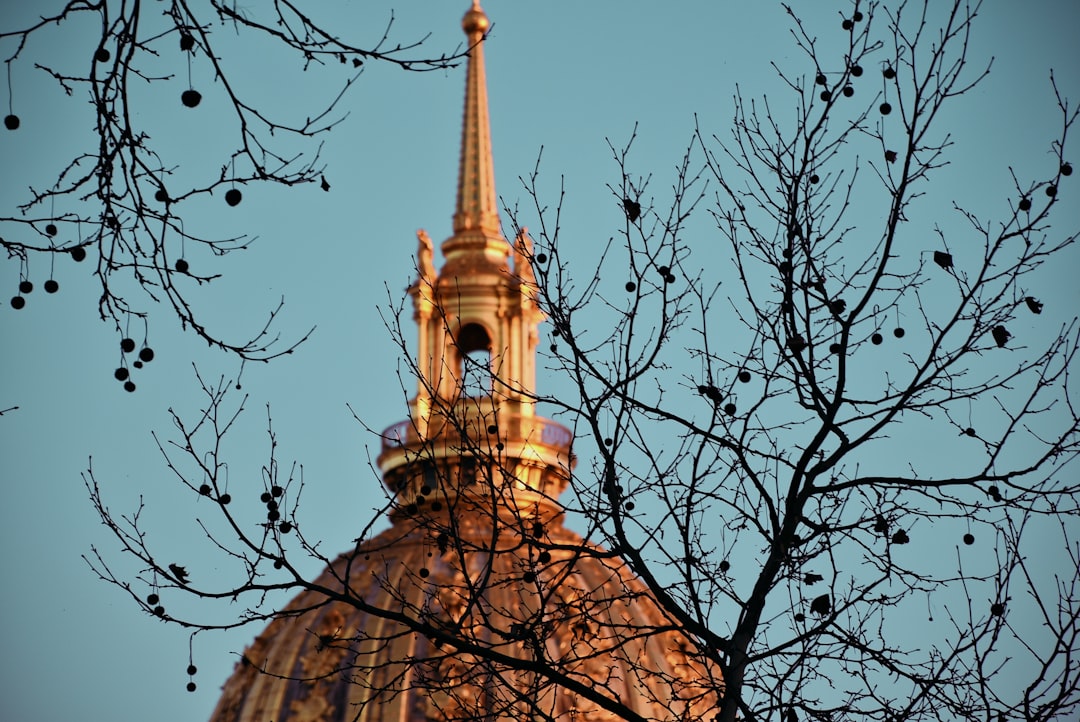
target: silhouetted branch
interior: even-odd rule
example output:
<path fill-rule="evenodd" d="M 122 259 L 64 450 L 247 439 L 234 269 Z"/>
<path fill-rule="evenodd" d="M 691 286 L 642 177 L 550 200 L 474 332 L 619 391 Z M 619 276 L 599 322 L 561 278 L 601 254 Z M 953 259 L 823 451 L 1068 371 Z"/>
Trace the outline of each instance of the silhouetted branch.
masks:
<path fill-rule="evenodd" d="M 541 359 L 565 388 L 547 395 L 504 373 L 501 348 L 479 363 L 461 340 L 454 280 L 431 278 L 430 240 L 421 232 L 416 279 L 404 301 L 391 292 L 383 323 L 403 354 L 401 386 L 411 405 L 408 419 L 380 433 L 372 473 L 382 477 L 389 528 L 379 534 L 371 518 L 353 549 L 334 560 L 324 557 L 296 507 L 303 474 L 279 470 L 274 432 L 259 489 L 266 511 L 225 503 L 224 440 L 240 410 L 225 402 L 226 384 L 204 385 L 208 404 L 192 424 L 173 416 L 178 440 L 158 445 L 185 493 L 212 500 L 217 525 L 200 518 L 200 530 L 237 571 L 222 587 L 177 573 L 144 532 L 141 511 L 118 517 L 108 510 L 92 472 L 87 482 L 98 513 L 140 569 L 130 581 L 95 554 L 90 565 L 153 613 L 145 591 L 246 601 L 246 610 L 224 626 L 273 620 L 243 657 L 241 682 L 269 675 L 314 695 L 344 684 L 373 706 L 424 689 L 423 716 L 459 720 L 511 719 L 747 720 L 1062 719 L 1080 708 L 1078 560 L 1080 417 L 1072 371 L 1080 346 L 1076 311 L 1044 304 L 1033 290 L 1048 265 L 1070 261 L 1080 231 L 1051 226 L 1072 170 L 1063 152 L 1077 115 L 1054 86 L 1063 123 L 1052 149 L 1053 171 L 1025 180 L 1000 161 L 1017 197 L 985 201 L 999 213 L 925 204 L 951 152 L 941 110 L 970 92 L 987 72 L 968 58 L 970 30 L 980 5 L 957 1 L 944 11 L 929 3 L 859 3 L 843 17 L 840 48 L 818 41 L 790 7 L 794 40 L 804 56 L 795 70 L 777 67 L 787 94 L 765 100 L 736 93 L 730 138 L 697 128 L 662 195 L 656 177 L 632 170 L 633 141 L 610 147 L 619 177 L 609 186 L 617 239 L 600 249 L 596 270 L 573 265 L 565 238 L 562 183 L 550 206 L 541 187 L 540 163 L 522 182 L 532 207 L 509 210 L 515 237 L 505 280 L 551 322 Z M 413 354 L 402 317 L 410 310 L 456 350 Z M 273 639 L 290 633 L 307 652 L 302 670 L 272 657 Z M 303 16 L 279 4 L 288 41 L 309 37 Z M 327 566 L 314 583 L 296 571 L 304 554 Z M 1020 328 L 1026 314 L 1054 315 L 1053 328 Z M 909 231 L 916 213 L 926 213 L 937 236 Z M 283 589 L 298 595 L 284 607 L 267 595 Z M 163 615 L 198 631 L 218 625 Z M 218 709 L 240 705 L 238 684 Z M 582 537 L 563 526 L 564 516 L 586 528 Z M 520 436 L 534 453 L 507 449 Z M 538 403 L 554 420 L 530 413 Z"/>
<path fill-rule="evenodd" d="M 11 305 L 17 310 L 56 256 L 91 262 L 101 289 L 98 315 L 125 338 L 133 318 L 148 329 L 153 306 L 165 303 L 186 330 L 243 361 L 266 361 L 290 353 L 310 335 L 283 342 L 270 327 L 281 308 L 272 311 L 266 326 L 241 342 L 223 337 L 193 303 L 196 290 L 220 277 L 210 269 L 191 260 L 201 248 L 210 256 L 224 256 L 248 246 L 255 238 L 247 235 L 224 237 L 206 236 L 184 230 L 208 197 L 222 197 L 230 207 L 241 203 L 245 189 L 262 182 L 290 187 L 317 182 L 328 191 L 320 137 L 345 119 L 339 105 L 367 63 L 384 63 L 414 72 L 456 66 L 464 53 L 426 55 L 421 52 L 427 37 L 403 43 L 391 41 L 393 14 L 373 45 L 339 37 L 291 2 L 280 0 L 258 10 L 241 8 L 233 2 L 176 0 L 165 3 L 72 0 L 22 27 L 0 30 L 0 43 L 9 47 L 5 60 L 9 90 L 13 90 L 12 74 L 27 64 L 44 73 L 69 97 L 90 100 L 94 144 L 71 158 L 48 187 L 30 187 L 6 214 L 0 208 L 0 244 L 19 265 L 22 285 Z M 236 61 L 222 50 L 231 43 L 261 41 L 288 57 L 295 56 L 304 70 L 313 63 L 342 65 L 346 75 L 330 98 L 311 108 L 272 105 L 253 97 L 254 88 L 238 85 Z M 192 154 L 168 148 L 165 132 L 152 125 L 147 110 L 161 98 L 150 91 L 175 85 L 185 71 L 188 76 L 183 94 L 175 90 L 178 113 L 196 113 L 205 93 L 217 96 L 229 109 L 220 117 L 224 150 L 211 167 L 196 166 Z M 62 70 L 52 61 L 49 43 L 73 39 L 87 43 L 85 66 Z M 21 123 L 15 109 L 26 107 L 13 92 L 6 124 L 14 133 Z M 60 288 L 51 270 L 43 289 L 52 294 Z M 92 19 L 92 34 L 81 37 L 84 22 Z M 133 363 L 126 350 L 122 366 L 127 371 Z M 220 26 L 234 32 L 214 34 Z"/>

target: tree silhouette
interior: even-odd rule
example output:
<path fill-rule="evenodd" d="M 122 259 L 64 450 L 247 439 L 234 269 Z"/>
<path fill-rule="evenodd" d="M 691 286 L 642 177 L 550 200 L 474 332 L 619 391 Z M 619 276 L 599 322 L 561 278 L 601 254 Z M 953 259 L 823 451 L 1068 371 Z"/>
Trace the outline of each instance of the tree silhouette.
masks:
<path fill-rule="evenodd" d="M 503 447 L 500 399 L 535 391 L 494 372 L 491 395 L 450 398 L 422 385 L 441 433 L 422 435 L 413 421 L 382 432 L 382 452 L 405 446 L 412 463 L 388 483 L 385 510 L 395 523 L 376 537 L 373 519 L 351 552 L 336 560 L 323 555 L 296 507 L 303 478 L 281 472 L 274 439 L 263 473 L 261 509 L 231 503 L 223 442 L 242 405 L 226 400 L 227 384 L 206 384 L 206 411 L 192 423 L 176 417 L 177 441 L 159 444 L 178 480 L 221 514 L 201 527 L 243 574 L 222 583 L 177 579 L 134 515 L 110 513 L 93 472 L 86 479 L 98 511 L 140 570 L 126 577 L 96 550 L 90 564 L 148 611 L 196 631 L 271 621 L 271 627 L 244 656 L 238 675 L 287 677 L 310 693 L 337 681 L 365 688 L 367 704 L 381 704 L 417 687 L 429 691 L 428 718 L 485 720 L 499 714 L 540 719 L 847 720 L 1068 718 L 1080 705 L 1080 551 L 1076 534 L 1080 488 L 1074 479 L 1080 432 L 1072 371 L 1080 339 L 1077 317 L 1043 303 L 1036 286 L 1043 266 L 1068 259 L 1079 232 L 1049 225 L 1073 174 L 1064 149 L 1078 112 L 1058 93 L 1061 127 L 1043 177 L 1017 178 L 1012 199 L 986 199 L 997 214 L 954 206 L 963 226 L 916 222 L 949 156 L 943 111 L 986 76 L 967 55 L 977 6 L 955 1 L 946 11 L 928 2 L 891 8 L 863 2 L 837 21 L 843 44 L 824 48 L 789 7 L 801 67 L 780 72 L 791 96 L 765 101 L 738 94 L 730 139 L 697 130 L 679 166 L 668 203 L 650 197 L 649 178 L 633 173 L 630 142 L 611 149 L 620 174 L 610 191 L 622 225 L 594 273 L 566 260 L 560 204 L 546 204 L 538 169 L 524 181 L 535 207 L 515 210 L 515 280 L 552 325 L 544 358 L 551 375 L 571 391 L 532 397 L 573 433 L 573 461 L 528 484 Z M 246 611 L 222 626 L 156 609 L 163 594 L 246 601 Z M 307 631 L 325 666 L 298 673 L 259 653 L 291 624 Z M 417 378 L 427 378 L 411 355 L 403 301 L 386 322 Z M 388 622 L 380 635 L 351 636 L 339 620 L 358 613 Z M 727 242 L 726 264 L 694 266 L 696 244 Z M 316 582 L 303 579 L 294 562 L 308 554 L 328 566 Z M 1020 331 L 1023 315 L 1060 318 L 1052 332 Z M 573 572 L 600 566 L 612 573 L 594 588 L 582 588 Z M 659 669 L 639 649 L 651 640 L 677 660 Z M 536 429 L 539 444 L 570 449 L 554 425 Z M 462 463 L 449 465 L 429 438 L 450 439 Z M 648 613 L 620 617 L 611 610 L 633 603 L 648 606 Z M 290 606 L 266 601 L 281 589 L 299 593 Z M 378 567 L 389 556 L 406 560 L 397 574 Z M 585 528 L 581 538 L 561 527 L 564 514 Z M 423 297 L 423 252 L 412 300 Z M 714 221 L 709 235 L 691 224 L 702 215 Z M 567 691 L 581 701 L 574 711 L 559 706 Z M 391 656 L 401 640 L 410 640 L 407 655 Z"/>
<path fill-rule="evenodd" d="M 191 292 L 221 277 L 211 265 L 190 263 L 191 256 L 222 257 L 250 245 L 250 235 L 222 236 L 202 231 L 197 220 L 211 195 L 231 207 L 242 203 L 244 190 L 260 183 L 293 187 L 313 183 L 330 191 L 320 139 L 346 117 L 339 104 L 370 63 L 392 64 L 406 71 L 428 71 L 456 66 L 462 52 L 425 57 L 422 38 L 402 43 L 392 40 L 393 14 L 372 42 L 343 38 L 295 2 L 279 0 L 258 11 L 231 2 L 175 0 L 161 3 L 70 0 L 23 27 L 0 31 L 0 44 L 10 48 L 5 58 L 9 107 L 4 126 L 12 135 L 33 121 L 36 108 L 19 100 L 18 88 L 28 84 L 33 71 L 45 74 L 68 98 L 73 112 L 85 112 L 93 133 L 47 187 L 31 188 L 8 209 L 0 209 L 0 243 L 19 268 L 20 286 L 9 305 L 20 310 L 47 268 L 46 293 L 59 291 L 56 257 L 93 264 L 100 285 L 99 312 L 128 343 L 117 378 L 134 391 L 129 369 L 146 363 L 133 348 L 139 325 L 145 331 L 155 305 L 169 307 L 184 329 L 242 360 L 267 360 L 290 353 L 308 336 L 282 342 L 272 325 L 282 306 L 272 309 L 265 324 L 246 341 L 220 337 L 197 310 Z M 302 118 L 287 98 L 268 99 L 232 79 L 243 60 L 230 50 L 245 43 L 276 52 L 306 72 L 314 66 L 341 67 L 342 79 L 335 94 L 304 107 Z M 162 127 L 150 111 L 175 102 L 175 114 L 197 114 L 205 98 L 212 103 L 219 124 L 209 161 L 199 151 L 211 139 L 183 134 L 183 127 Z M 67 56 L 50 50 L 72 37 L 86 45 L 82 60 L 66 68 Z"/>

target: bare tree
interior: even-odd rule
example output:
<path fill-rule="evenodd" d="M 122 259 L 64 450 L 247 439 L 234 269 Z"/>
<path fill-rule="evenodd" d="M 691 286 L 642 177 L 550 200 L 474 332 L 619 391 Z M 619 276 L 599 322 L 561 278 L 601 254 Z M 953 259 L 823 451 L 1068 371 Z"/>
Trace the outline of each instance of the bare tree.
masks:
<path fill-rule="evenodd" d="M 536 207 L 509 213 L 517 227 L 530 220 L 536 244 L 519 228 L 512 278 L 552 324 L 546 364 L 574 392 L 543 395 L 498 372 L 478 385 L 490 393 L 447 397 L 415 360 L 409 368 L 440 427 L 436 435 L 408 423 L 383 431 L 383 455 L 403 445 L 411 462 L 388 481 L 386 510 L 395 524 L 335 561 L 322 555 L 296 510 L 299 477 L 285 481 L 273 454 L 263 469 L 265 517 L 251 519 L 230 503 L 221 444 L 236 414 L 221 386 L 207 385 L 206 412 L 192 425 L 177 417 L 176 446 L 160 445 L 181 484 L 218 502 L 219 525 L 202 529 L 244 573 L 218 588 L 191 580 L 156 554 L 138 517 L 110 513 L 93 473 L 86 479 L 99 513 L 141 570 L 126 578 L 97 551 L 89 560 L 102 577 L 126 590 L 146 611 L 203 633 L 216 625 L 172 616 L 158 603 L 165 593 L 248 601 L 248 611 L 223 626 L 273 622 L 243 659 L 241 675 L 286 678 L 313 691 L 333 682 L 365 687 L 370 705 L 428 689 L 431 717 L 480 720 L 499 714 L 561 720 L 560 691 L 575 695 L 583 719 L 818 720 L 1061 719 L 1080 708 L 1080 545 L 1076 535 L 1080 489 L 1074 479 L 1080 434 L 1072 371 L 1080 339 L 1080 324 L 1068 309 L 1047 339 L 1014 338 L 1021 314 L 1058 314 L 1031 291 L 1042 266 L 1069 258 L 1078 230 L 1051 231 L 1050 220 L 1073 171 L 1064 149 L 1078 112 L 1058 93 L 1061 127 L 1044 177 L 1014 178 L 1014 198 L 986 201 L 1005 210 L 990 222 L 981 211 L 955 206 L 963 225 L 930 236 L 915 221 L 952 144 L 940 110 L 969 92 L 985 74 L 967 55 L 978 3 L 949 5 L 858 3 L 842 20 L 844 46 L 823 48 L 791 8 L 793 35 L 810 71 L 778 69 L 791 95 L 760 101 L 738 94 L 730 139 L 698 130 L 680 163 L 669 203 L 656 200 L 630 164 L 632 141 L 612 152 L 621 175 L 611 190 L 626 220 L 592 276 L 564 259 L 559 203 L 547 207 L 536 170 L 524 183 Z M 575 455 L 590 463 L 549 468 L 531 484 L 502 442 L 509 417 L 502 402 L 523 396 L 546 406 L 573 434 Z M 301 625 L 327 664 L 304 677 L 261 655 L 289 624 Z M 695 244 L 726 240 L 729 263 L 718 269 L 693 266 Z M 379 635 L 349 633 L 339 620 L 356 613 L 387 621 Z M 489 362 L 468 360 L 473 343 L 461 341 L 462 377 L 499 368 L 499 348 Z M 313 555 L 329 568 L 315 583 L 298 574 L 294 558 Z M 554 423 L 534 428 L 538 444 L 570 452 Z M 387 325 L 410 360 L 401 304 Z M 420 310 L 426 266 L 422 244 L 412 301 Z M 300 593 L 290 606 L 268 603 L 266 595 L 283 589 Z M 591 589 L 580 585 L 582 569 L 609 570 Z M 454 444 L 459 462 L 448 464 L 432 438 Z M 561 527 L 565 513 L 586 527 L 582 538 Z M 651 643 L 674 660 L 667 668 L 645 652 Z M 708 236 L 691 223 L 703 214 L 716 222 Z M 649 608 L 638 616 L 612 612 L 635 603 Z"/>
<path fill-rule="evenodd" d="M 999 221 L 957 206 L 967 226 L 960 237 L 927 238 L 911 220 L 953 141 L 937 124 L 943 106 L 970 91 L 988 71 L 971 70 L 967 44 L 978 5 L 958 2 L 935 28 L 939 7 L 863 4 L 842 21 L 846 47 L 823 51 L 790 8 L 795 38 L 813 73 L 781 75 L 792 93 L 782 104 L 738 95 L 730 139 L 698 133 L 681 166 L 666 212 L 647 203 L 647 181 L 631 175 L 628 146 L 615 152 L 622 182 L 612 190 L 626 211 L 625 254 L 606 255 L 603 276 L 625 267 L 627 301 L 614 298 L 598 272 L 587 284 L 560 260 L 558 220 L 539 235 L 538 246 L 552 260 L 537 273 L 544 306 L 555 328 L 550 364 L 574 379 L 579 398 L 561 406 L 596 443 L 595 481 L 577 486 L 579 505 L 696 640 L 698 652 L 723 668 L 727 694 L 720 719 L 808 716 L 812 718 L 1056 718 L 1077 705 L 1077 541 L 1074 532 L 1078 487 L 1064 470 L 1075 461 L 1079 441 L 1071 370 L 1078 344 L 1077 319 L 1069 316 L 1043 347 L 1013 339 L 1008 329 L 1019 314 L 1040 314 L 1044 305 L 1030 291 L 1037 269 L 1073 246 L 1077 230 L 1049 233 L 1049 219 L 1072 168 L 1062 153 L 1077 112 L 1059 95 L 1062 134 L 1052 143 L 1052 164 L 1042 179 L 1015 179 L 1015 196 Z M 716 191 L 710 212 L 729 248 L 733 276 L 693 269 L 685 224 L 707 197 L 706 180 Z M 960 452 L 909 447 L 919 437 L 956 438 Z M 576 322 L 599 305 L 608 307 L 607 324 Z M 926 609 L 946 619 L 911 633 Z M 626 513 L 629 502 L 661 514 Z M 883 354 L 886 334 L 901 350 Z M 1025 622 L 1035 616 L 1043 628 L 1035 633 Z M 1033 572 L 1036 552 L 1048 566 Z M 702 398 L 688 413 L 688 393 Z M 986 556 L 972 558 L 976 539 Z"/>
<path fill-rule="evenodd" d="M 159 303 L 172 310 L 183 328 L 243 360 L 268 360 L 291 352 L 307 335 L 281 343 L 272 326 L 282 304 L 271 311 L 265 324 L 247 340 L 223 339 L 197 311 L 190 291 L 220 278 L 210 265 L 188 262 L 197 247 L 218 258 L 250 245 L 252 236 L 205 234 L 196 221 L 201 202 L 214 195 L 232 207 L 242 202 L 243 190 L 257 184 L 293 186 L 316 183 L 329 190 L 321 138 L 346 117 L 340 102 L 369 63 L 391 64 L 410 72 L 452 67 L 462 58 L 459 52 L 426 56 L 421 51 L 426 37 L 402 43 L 392 40 L 393 14 L 370 42 L 344 38 L 295 2 L 279 0 L 257 11 L 229 2 L 70 0 L 25 26 L 0 32 L 0 42 L 10 49 L 5 57 L 8 97 L 5 132 L 18 133 L 24 115 L 35 112 L 16 92 L 43 75 L 58 86 L 94 128 L 87 145 L 55 172 L 55 180 L 46 187 L 30 187 L 17 206 L 0 211 L 0 243 L 19 268 L 20 286 L 9 305 L 19 310 L 42 277 L 47 294 L 59 291 L 55 257 L 93 263 L 100 286 L 99 313 L 123 339 L 123 362 L 116 376 L 131 391 L 130 370 L 153 358 L 153 352 L 132 338 L 141 324 L 144 339 L 152 310 Z M 342 79 L 335 94 L 298 109 L 291 99 L 269 100 L 234 80 L 240 46 L 279 53 L 307 72 L 313 66 L 341 66 Z M 198 113 L 205 94 L 220 111 L 217 138 L 227 138 L 218 157 L 201 165 L 196 150 L 207 138 L 176 142 L 175 131 L 153 124 L 151 108 L 174 102 L 178 113 Z M 73 38 L 85 44 L 84 61 L 67 68 L 61 53 L 47 51 Z"/>

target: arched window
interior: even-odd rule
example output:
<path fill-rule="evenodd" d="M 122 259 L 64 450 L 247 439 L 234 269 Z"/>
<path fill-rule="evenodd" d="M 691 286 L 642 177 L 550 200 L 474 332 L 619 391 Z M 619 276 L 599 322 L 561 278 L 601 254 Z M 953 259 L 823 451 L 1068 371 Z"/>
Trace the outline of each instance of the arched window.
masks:
<path fill-rule="evenodd" d="M 475 322 L 461 326 L 456 341 L 456 345 L 459 356 L 463 396 L 483 396 L 490 395 L 493 388 L 491 362 L 491 339 L 485 328 Z"/>

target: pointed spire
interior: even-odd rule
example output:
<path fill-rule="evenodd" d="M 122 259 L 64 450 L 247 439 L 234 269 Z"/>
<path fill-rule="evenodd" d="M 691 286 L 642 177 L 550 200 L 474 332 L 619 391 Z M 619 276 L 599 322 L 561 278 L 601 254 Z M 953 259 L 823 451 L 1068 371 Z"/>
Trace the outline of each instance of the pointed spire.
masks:
<path fill-rule="evenodd" d="M 563 488 L 575 461 L 570 453 L 572 434 L 567 428 L 536 414 L 536 350 L 543 313 L 538 303 L 531 240 L 522 228 L 512 244 L 501 234 L 495 189 L 483 51 L 484 39 L 492 24 L 476 0 L 461 20 L 469 47 L 460 166 L 452 235 L 441 244 L 444 264 L 436 271 L 430 237 L 422 231 L 417 233 L 416 280 L 409 289 L 419 333 L 416 345 L 417 394 L 410 400 L 409 418 L 387 429 L 378 462 L 388 486 L 402 499 L 415 498 L 433 464 L 440 464 L 447 478 L 469 483 L 482 449 L 497 448 L 503 463 L 520 475 L 520 486 L 515 486 L 513 504 L 546 509 Z M 440 495 L 456 494 L 455 482 L 439 490 Z"/>
<path fill-rule="evenodd" d="M 473 0 L 472 8 L 463 16 L 462 25 L 469 46 L 464 113 L 456 208 L 453 220 L 454 234 L 470 231 L 482 231 L 497 236 L 499 232 L 491 141 L 483 47 L 485 35 L 491 24 L 477 0 Z"/>

